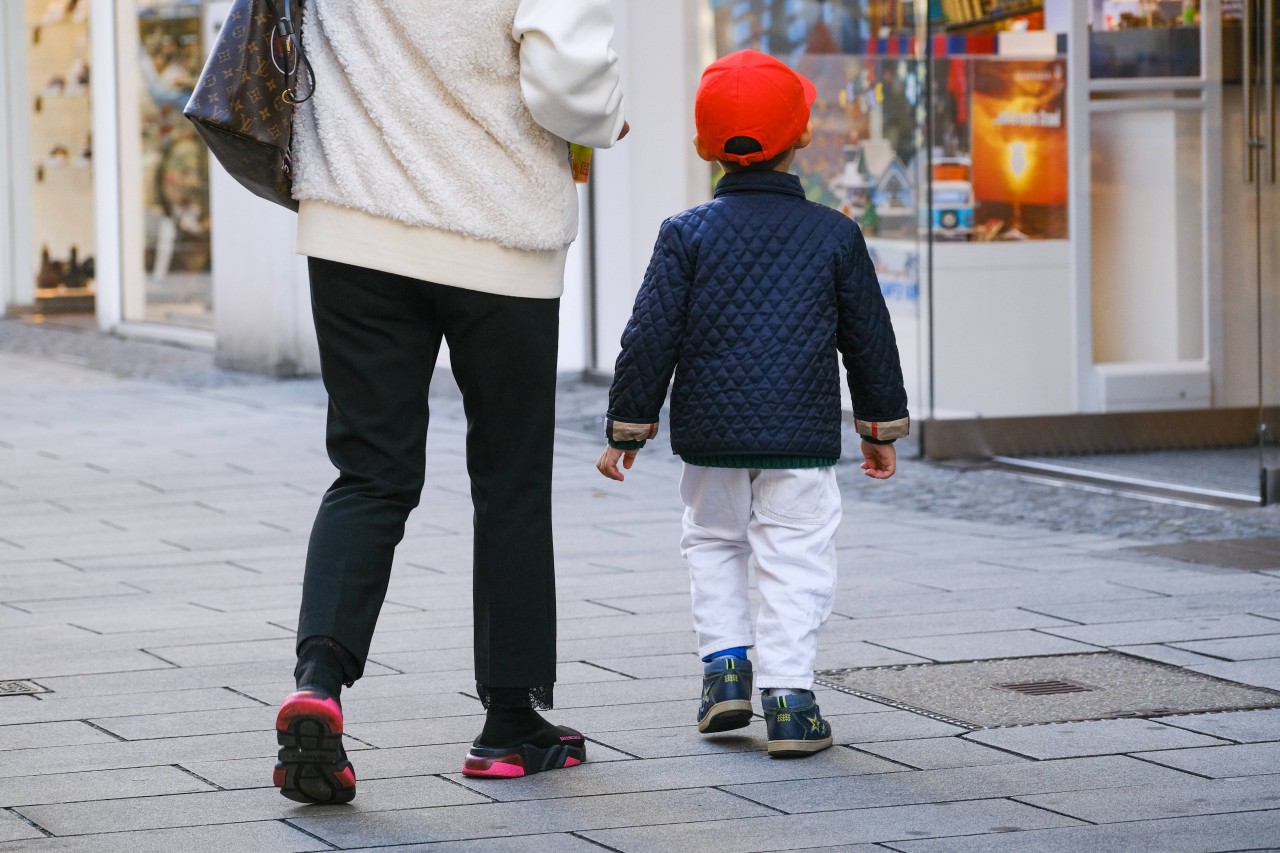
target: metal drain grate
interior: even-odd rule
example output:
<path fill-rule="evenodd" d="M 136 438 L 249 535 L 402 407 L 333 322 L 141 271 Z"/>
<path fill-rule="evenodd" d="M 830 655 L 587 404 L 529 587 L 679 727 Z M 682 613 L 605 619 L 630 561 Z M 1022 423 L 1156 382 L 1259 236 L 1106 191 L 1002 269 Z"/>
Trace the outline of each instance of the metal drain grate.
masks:
<path fill-rule="evenodd" d="M 1025 695 L 1038 696 L 1085 692 L 1091 692 L 1094 688 L 1068 681 L 1060 680 L 998 684 L 993 686 L 1001 689 Z"/>
<path fill-rule="evenodd" d="M 0 696 L 13 695 L 29 695 L 50 692 L 45 688 L 32 682 L 24 681 L 11 680 L 9 681 L 0 681 Z"/>
<path fill-rule="evenodd" d="M 843 669 L 816 673 L 820 684 L 970 729 L 980 729 L 1089 720 L 1160 717 L 1169 715 L 1280 707 L 1280 692 L 1232 682 L 1112 651 L 1082 654 Z"/>

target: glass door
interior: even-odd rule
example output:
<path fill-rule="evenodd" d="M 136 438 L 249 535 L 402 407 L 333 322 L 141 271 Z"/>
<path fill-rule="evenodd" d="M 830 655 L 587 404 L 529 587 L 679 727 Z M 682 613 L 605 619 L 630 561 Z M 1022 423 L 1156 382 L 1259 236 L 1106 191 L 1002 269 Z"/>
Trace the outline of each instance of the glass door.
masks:
<path fill-rule="evenodd" d="M 1022 0 L 934 3 L 929 41 L 931 97 L 927 159 L 931 290 L 928 306 L 931 357 L 932 422 L 925 427 L 931 456 L 963 422 L 1062 415 L 1076 412 L 1072 326 L 1072 282 L 1069 243 L 1069 81 L 1065 34 L 1046 28 L 1045 3 Z"/>
<path fill-rule="evenodd" d="M 1225 192 L 1226 217 L 1241 220 L 1243 251 L 1233 264 L 1233 279 L 1242 316 L 1252 313 L 1255 322 L 1240 339 L 1253 341 L 1247 357 L 1256 380 L 1252 390 L 1257 406 L 1257 447 L 1261 500 L 1264 505 L 1280 502 L 1280 254 L 1275 231 L 1280 211 L 1280 191 L 1277 184 L 1277 141 L 1276 100 L 1278 19 L 1279 0 L 1242 0 L 1224 5 L 1224 56 L 1229 57 L 1224 74 L 1224 100 L 1228 103 L 1227 120 L 1237 126 L 1238 141 L 1225 155 L 1241 164 L 1237 175 L 1229 166 Z"/>
<path fill-rule="evenodd" d="M 119 74 L 121 90 L 122 210 L 125 238 L 125 256 L 122 311 L 125 322 L 155 324 L 199 330 L 213 329 L 210 196 L 208 151 L 182 113 L 203 67 L 204 0 L 122 0 Z"/>
<path fill-rule="evenodd" d="M 930 405 L 925 371 L 929 354 L 920 310 L 926 282 L 928 152 L 926 142 L 928 88 L 927 33 L 929 4 L 924 0 L 712 0 L 716 56 L 747 48 L 777 56 L 813 81 L 819 93 L 812 111 L 814 138 L 810 146 L 800 151 L 793 167 L 811 200 L 831 206 L 856 220 L 863 230 L 897 336 L 912 414 L 918 418 Z"/>

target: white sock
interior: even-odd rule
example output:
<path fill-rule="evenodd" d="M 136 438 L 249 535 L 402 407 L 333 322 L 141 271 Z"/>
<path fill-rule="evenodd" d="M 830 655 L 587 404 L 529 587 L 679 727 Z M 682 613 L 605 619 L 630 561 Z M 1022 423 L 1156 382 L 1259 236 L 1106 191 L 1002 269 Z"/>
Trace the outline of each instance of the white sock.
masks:
<path fill-rule="evenodd" d="M 774 697 L 782 695 L 793 695 L 807 692 L 802 689 L 782 687 L 784 688 L 767 688 L 763 690 L 764 695 L 771 697 Z"/>

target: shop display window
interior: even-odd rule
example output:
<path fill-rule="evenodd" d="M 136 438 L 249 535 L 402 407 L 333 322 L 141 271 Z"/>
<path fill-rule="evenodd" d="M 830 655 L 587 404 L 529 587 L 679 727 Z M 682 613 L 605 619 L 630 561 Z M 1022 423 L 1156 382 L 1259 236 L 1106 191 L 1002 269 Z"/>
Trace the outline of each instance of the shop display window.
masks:
<path fill-rule="evenodd" d="M 934 239 L 975 241 L 1063 239 L 1067 238 L 1068 152 L 1066 116 L 1066 59 L 1030 60 L 959 56 L 933 60 L 933 93 L 932 225 Z"/>
<path fill-rule="evenodd" d="M 126 319 L 210 329 L 213 325 L 212 298 L 209 169 L 207 150 L 182 113 L 202 69 L 204 59 L 202 3 L 198 0 L 138 0 L 136 54 L 139 87 L 145 282 L 146 291 L 142 316 L 130 316 Z"/>
<path fill-rule="evenodd" d="M 1199 77 L 1201 71 L 1200 0 L 1089 0 L 1090 50 L 1090 69 L 1092 78 L 1179 77 Z"/>
<path fill-rule="evenodd" d="M 1039 0 L 936 0 L 930 5 L 933 9 L 932 22 L 952 34 L 990 34 L 1006 31 L 1039 30 L 1044 28 L 1043 2 Z"/>
<path fill-rule="evenodd" d="M 1067 236 L 1066 58 L 1008 60 L 997 56 L 992 28 L 1024 28 L 1043 16 L 1042 5 L 1015 0 L 934 4 L 930 29 L 913 14 L 917 4 L 858 0 L 819 2 L 805 0 L 713 2 L 717 55 L 748 47 L 775 54 L 814 81 L 819 95 L 813 109 L 814 141 L 797 155 L 794 167 L 811 199 L 839 209 L 857 220 L 868 237 L 915 241 L 922 238 L 975 242 L 1063 239 Z"/>
<path fill-rule="evenodd" d="M 94 309 L 95 241 L 89 16 L 89 0 L 26 0 L 27 47 L 30 144 L 33 175 L 31 209 L 32 253 L 35 273 L 34 310 L 45 314 L 90 312 Z"/>

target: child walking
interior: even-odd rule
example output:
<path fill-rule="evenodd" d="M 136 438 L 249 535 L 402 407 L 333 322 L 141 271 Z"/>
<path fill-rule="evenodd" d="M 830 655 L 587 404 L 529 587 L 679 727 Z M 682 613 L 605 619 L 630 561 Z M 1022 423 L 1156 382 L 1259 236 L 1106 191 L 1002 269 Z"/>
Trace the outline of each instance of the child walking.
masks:
<path fill-rule="evenodd" d="M 596 465 L 604 476 L 621 481 L 647 439 L 654 437 L 671 378 L 671 447 L 684 463 L 679 490 L 685 507 L 681 548 L 690 568 L 694 624 L 704 668 L 698 729 L 707 734 L 745 727 L 751 720 L 753 683 L 761 689 L 771 757 L 806 756 L 830 747 L 833 735 L 811 692 L 818 636 L 832 609 L 836 583 L 835 537 L 842 506 L 834 470 L 841 454 L 840 359 L 847 373 L 866 475 L 885 480 L 895 471 L 894 440 L 908 433 L 907 403 L 893 329 L 863 237 L 852 219 L 807 200 L 799 179 L 788 172 L 796 151 L 811 142 L 810 108 L 817 94 L 812 83 L 773 57 L 746 49 L 720 59 L 705 70 L 695 100 L 696 150 L 704 160 L 720 162 L 726 173 L 717 185 L 713 200 L 665 220 L 623 338 L 610 393 L 606 432 L 609 445 Z M 761 603 L 753 633 L 748 601 L 750 567 L 754 566 Z M 746 650 L 754 644 L 759 670 L 754 672 Z"/>

